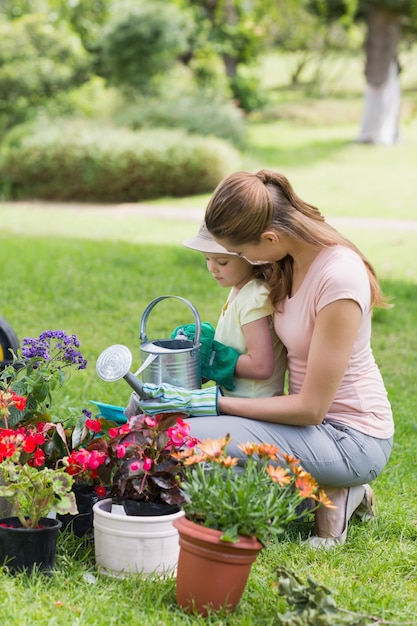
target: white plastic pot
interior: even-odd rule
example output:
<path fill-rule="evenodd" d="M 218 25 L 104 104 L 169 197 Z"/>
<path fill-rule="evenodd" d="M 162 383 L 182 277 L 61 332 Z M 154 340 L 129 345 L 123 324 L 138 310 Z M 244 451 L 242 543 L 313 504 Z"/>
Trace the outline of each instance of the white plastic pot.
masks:
<path fill-rule="evenodd" d="M 112 500 L 108 498 L 97 502 L 93 508 L 93 516 L 95 556 L 98 567 L 101 572 L 110 575 L 121 577 L 133 573 L 175 575 L 179 556 L 179 537 L 177 529 L 173 525 L 173 521 L 183 516 L 185 512 L 181 511 L 169 515 L 151 516 L 143 516 L 119 515 L 111 512 Z"/>

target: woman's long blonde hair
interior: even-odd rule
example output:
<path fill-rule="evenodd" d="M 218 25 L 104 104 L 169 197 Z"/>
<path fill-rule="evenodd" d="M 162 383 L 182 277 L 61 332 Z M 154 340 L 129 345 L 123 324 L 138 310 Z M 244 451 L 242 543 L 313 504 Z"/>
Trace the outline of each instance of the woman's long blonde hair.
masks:
<path fill-rule="evenodd" d="M 371 306 L 389 307 L 381 291 L 375 272 L 371 264 L 355 245 L 326 222 L 324 217 L 316 207 L 305 202 L 295 193 L 287 178 L 282 174 L 267 170 L 261 170 L 255 174 L 247 172 L 237 172 L 224 179 L 215 190 L 206 209 L 205 219 L 208 230 L 216 238 L 225 239 L 235 246 L 247 243 L 257 244 L 261 239 L 262 232 L 272 229 L 276 229 L 299 241 L 303 241 L 319 248 L 340 244 L 352 249 L 361 257 L 368 271 L 371 291 Z M 266 277 L 271 291 L 271 301 L 275 308 L 291 293 L 293 273 L 293 261 L 289 255 L 272 264 Z"/>

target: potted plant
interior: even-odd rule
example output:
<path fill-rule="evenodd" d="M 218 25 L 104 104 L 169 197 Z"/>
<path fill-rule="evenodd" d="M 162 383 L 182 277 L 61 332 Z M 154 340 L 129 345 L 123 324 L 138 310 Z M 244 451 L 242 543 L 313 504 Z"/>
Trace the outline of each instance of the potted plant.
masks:
<path fill-rule="evenodd" d="M 107 454 L 103 445 L 101 450 L 96 448 L 97 437 L 102 441 L 118 435 L 118 430 L 115 424 L 103 418 L 93 418 L 90 411 L 84 409 L 82 415 L 75 424 L 67 428 L 63 429 L 61 424 L 52 424 L 44 425 L 48 432 L 53 432 L 52 439 L 56 440 L 53 446 L 54 451 L 61 455 L 57 462 L 57 466 L 63 466 L 65 470 L 73 479 L 73 489 L 76 499 L 78 512 L 75 516 L 70 514 L 56 516 L 62 523 L 62 530 L 69 529 L 77 536 L 92 539 L 93 533 L 93 507 L 95 503 L 109 495 L 109 487 L 103 484 L 99 474 L 99 469 L 107 460 Z M 94 446 L 90 450 L 89 445 L 94 440 Z M 58 436 L 54 428 L 59 431 Z M 63 456 L 66 450 L 67 455 Z"/>
<path fill-rule="evenodd" d="M 107 459 L 98 470 L 103 482 L 110 485 L 110 497 L 94 505 L 94 537 L 96 561 L 102 572 L 119 576 L 128 573 L 171 573 L 175 571 L 179 552 L 178 533 L 172 523 L 183 515 L 182 506 L 184 498 L 180 485 L 183 466 L 182 461 L 174 455 L 182 448 L 192 449 L 198 441 L 189 435 L 189 425 L 177 414 L 162 414 L 151 416 L 141 414 L 131 418 L 129 422 L 119 427 L 117 435 L 109 440 L 99 438 L 88 445 L 89 450 L 105 451 Z"/>
<path fill-rule="evenodd" d="M 13 357 L 12 363 L 5 368 L 0 374 L 0 389 L 11 392 L 26 398 L 25 406 L 14 405 L 10 406 L 7 418 L 1 425 L 5 427 L 13 427 L 38 421 L 47 422 L 57 421 L 57 417 L 52 412 L 53 391 L 62 387 L 74 369 L 81 370 L 86 369 L 87 363 L 79 350 L 80 344 L 75 334 L 68 335 L 62 330 L 46 330 L 37 338 L 27 337 L 22 340 L 22 346 Z"/>
<path fill-rule="evenodd" d="M 73 479 L 63 468 L 55 470 L 45 466 L 45 453 L 43 449 L 45 438 L 40 428 L 32 425 L 16 428 L 0 428 L 0 475 L 2 482 L 0 489 L 0 496 L 12 504 L 14 516 L 0 519 L 0 563 L 6 563 L 12 571 L 38 569 L 49 573 L 54 567 L 57 532 L 62 524 L 59 520 L 47 518 L 48 513 L 53 509 L 58 512 L 75 514 L 77 510 L 74 494 L 71 490 Z M 5 393 L 0 390 L 0 398 L 4 400 Z M 11 408 L 10 400 L 6 410 Z"/>
<path fill-rule="evenodd" d="M 206 440 L 198 444 L 198 453 L 187 450 L 177 454 L 185 465 L 181 487 L 186 499 L 183 505 L 185 516 L 173 522 L 180 534 L 180 551 L 176 584 L 177 602 L 181 607 L 207 615 L 208 610 L 234 609 L 238 603 L 246 585 L 251 567 L 261 549 L 271 541 L 279 539 L 285 527 L 292 521 L 300 518 L 313 510 L 312 506 L 299 506 L 307 500 L 315 506 L 333 506 L 310 474 L 303 470 L 298 460 L 279 451 L 277 447 L 267 444 L 247 443 L 238 446 L 245 456 L 244 460 L 230 457 L 227 452 L 230 436 L 216 440 Z"/>
<path fill-rule="evenodd" d="M 55 400 L 59 391 L 74 371 L 85 370 L 87 363 L 80 350 L 80 342 L 75 334 L 68 334 L 62 330 L 45 330 L 37 338 L 27 337 L 23 339 L 21 348 L 14 353 L 12 362 L 0 373 L 0 387 L 3 391 L 3 402 L 6 406 L 0 409 L 0 426 L 17 429 L 21 426 L 36 425 L 37 431 L 44 436 L 43 449 L 45 466 L 51 469 L 64 468 L 73 477 L 73 488 L 79 513 L 75 516 L 57 513 L 63 529 L 68 526 L 78 535 L 92 534 L 92 508 L 98 497 L 107 494 L 93 467 L 98 457 L 90 460 L 89 467 L 86 467 L 86 458 L 82 464 L 77 464 L 74 454 L 80 461 L 84 449 L 97 434 L 97 428 L 105 434 L 116 424 L 102 418 L 99 422 L 91 418 L 91 412 L 85 409 L 78 415 Z M 7 501 L 1 499 L 5 504 L 0 508 L 7 517 L 12 514 L 10 505 L 6 510 Z M 64 459 L 69 459 L 68 463 L 64 465 Z"/>

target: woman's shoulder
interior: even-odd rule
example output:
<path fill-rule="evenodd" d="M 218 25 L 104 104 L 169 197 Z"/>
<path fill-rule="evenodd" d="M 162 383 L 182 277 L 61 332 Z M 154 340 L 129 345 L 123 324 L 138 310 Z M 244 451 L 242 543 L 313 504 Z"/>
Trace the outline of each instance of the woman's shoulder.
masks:
<path fill-rule="evenodd" d="M 353 267 L 361 267 L 366 270 L 365 265 L 359 254 L 350 248 L 339 244 L 323 248 L 317 256 L 312 264 L 312 268 L 321 271 L 326 268 L 330 269 L 335 267 L 347 269 Z"/>
<path fill-rule="evenodd" d="M 355 262 L 363 263 L 361 258 L 359 254 L 354 250 L 345 245 L 339 244 L 335 244 L 322 249 L 317 258 L 325 262 L 333 261 L 341 259 L 344 260 L 351 260 Z"/>
<path fill-rule="evenodd" d="M 340 245 L 336 245 L 325 249 L 315 258 L 318 262 L 315 268 L 314 274 L 311 278 L 311 289 L 316 292 L 316 296 L 324 302 L 331 301 L 335 299 L 346 298 L 358 300 L 365 309 L 370 297 L 370 285 L 369 278 L 366 267 L 359 254 L 346 246 Z"/>

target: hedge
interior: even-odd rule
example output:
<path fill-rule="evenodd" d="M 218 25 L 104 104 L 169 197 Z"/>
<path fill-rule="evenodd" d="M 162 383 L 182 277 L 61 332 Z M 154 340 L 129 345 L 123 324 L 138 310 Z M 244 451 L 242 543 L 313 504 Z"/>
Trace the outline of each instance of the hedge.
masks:
<path fill-rule="evenodd" d="M 167 196 L 182 197 L 210 192 L 225 175 L 238 168 L 239 154 L 228 142 L 217 138 L 192 135 L 178 129 L 160 129 L 134 132 L 126 129 L 101 128 L 69 122 L 46 128 L 27 129 L 12 132 L 0 151 L 0 177 L 3 199 L 36 199 L 89 202 L 132 202 Z"/>

